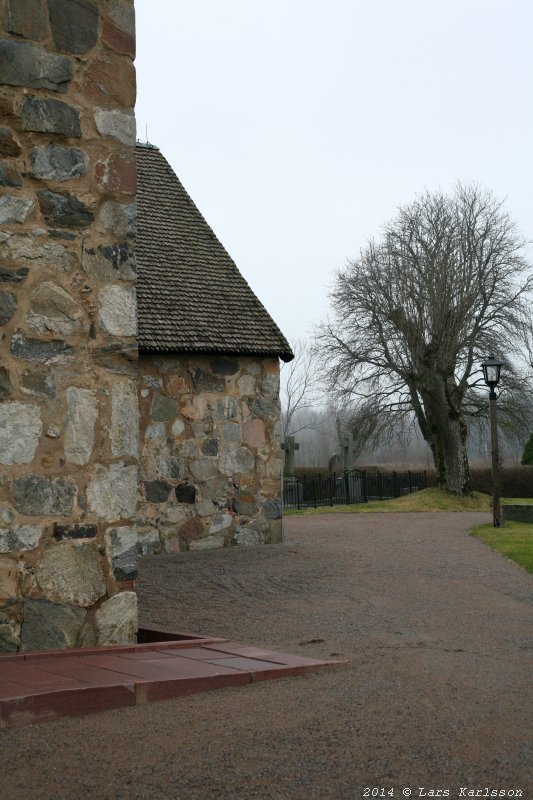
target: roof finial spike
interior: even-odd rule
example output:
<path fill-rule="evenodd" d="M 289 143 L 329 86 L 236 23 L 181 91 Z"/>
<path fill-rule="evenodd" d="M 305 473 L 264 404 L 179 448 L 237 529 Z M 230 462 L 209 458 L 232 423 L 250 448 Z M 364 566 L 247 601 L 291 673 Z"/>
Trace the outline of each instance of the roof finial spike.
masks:
<path fill-rule="evenodd" d="M 145 139 L 146 143 L 149 143 L 148 136 L 148 127 L 146 123 L 145 128 Z"/>

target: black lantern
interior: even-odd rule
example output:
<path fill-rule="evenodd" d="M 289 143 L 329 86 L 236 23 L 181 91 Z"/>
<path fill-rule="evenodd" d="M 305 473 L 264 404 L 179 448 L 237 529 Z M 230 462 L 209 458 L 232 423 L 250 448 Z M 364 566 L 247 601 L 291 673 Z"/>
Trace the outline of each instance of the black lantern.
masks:
<path fill-rule="evenodd" d="M 490 389 L 489 396 L 492 458 L 492 495 L 493 523 L 494 527 L 501 527 L 504 523 L 500 501 L 500 468 L 498 447 L 497 426 L 496 394 L 495 389 L 500 380 L 500 374 L 503 363 L 491 355 L 486 361 L 481 364 L 485 382 Z"/>
<path fill-rule="evenodd" d="M 492 391 L 498 384 L 500 380 L 500 374 L 503 363 L 491 355 L 487 360 L 481 363 L 485 382 Z"/>

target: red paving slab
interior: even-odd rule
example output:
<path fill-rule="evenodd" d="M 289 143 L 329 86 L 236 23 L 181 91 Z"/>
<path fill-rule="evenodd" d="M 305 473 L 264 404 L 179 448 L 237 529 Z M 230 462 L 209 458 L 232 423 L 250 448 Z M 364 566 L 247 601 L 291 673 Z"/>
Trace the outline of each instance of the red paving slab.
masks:
<path fill-rule="evenodd" d="M 70 659 L 66 658 L 61 660 L 59 659 L 50 660 L 40 668 L 44 671 L 50 669 L 57 675 L 67 678 L 72 678 L 88 686 L 106 686 L 123 685 L 124 682 L 123 675 L 118 675 L 111 671 L 94 667 L 87 664 L 81 659 Z"/>
<path fill-rule="evenodd" d="M 280 653 L 221 639 L 196 639 L 152 642 L 130 646 L 14 654 L 0 658 L 0 728 L 9 727 L 140 704 L 231 686 L 239 686 L 258 681 L 298 675 L 314 669 L 331 667 L 343 662 L 326 661 Z"/>

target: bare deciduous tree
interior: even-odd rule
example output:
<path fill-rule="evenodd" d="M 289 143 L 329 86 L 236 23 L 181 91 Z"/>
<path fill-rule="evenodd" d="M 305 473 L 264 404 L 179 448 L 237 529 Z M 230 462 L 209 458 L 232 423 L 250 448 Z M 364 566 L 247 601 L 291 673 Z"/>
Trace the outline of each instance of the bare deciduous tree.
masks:
<path fill-rule="evenodd" d="M 292 344 L 294 359 L 282 365 L 281 370 L 281 397 L 283 436 L 294 435 L 303 429 L 315 427 L 317 417 L 312 409 L 319 404 L 320 382 L 316 369 L 316 356 L 309 342 L 299 339 Z M 303 410 L 309 413 L 302 414 Z"/>
<path fill-rule="evenodd" d="M 468 404 L 478 408 L 476 393 L 481 384 L 479 362 L 492 353 L 503 358 L 508 375 L 514 370 L 509 358 L 516 346 L 517 331 L 523 324 L 526 298 L 533 285 L 533 277 L 523 253 L 524 241 L 494 195 L 474 185 L 458 186 L 453 196 L 428 193 L 399 210 L 398 216 L 385 226 L 380 240 L 371 242 L 347 268 L 339 272 L 332 295 L 336 319 L 322 327 L 319 338 L 329 379 L 339 399 L 371 402 L 374 412 L 394 414 L 398 419 L 414 413 L 423 436 L 432 451 L 440 485 L 452 493 L 466 494 L 470 491 L 466 445 Z"/>

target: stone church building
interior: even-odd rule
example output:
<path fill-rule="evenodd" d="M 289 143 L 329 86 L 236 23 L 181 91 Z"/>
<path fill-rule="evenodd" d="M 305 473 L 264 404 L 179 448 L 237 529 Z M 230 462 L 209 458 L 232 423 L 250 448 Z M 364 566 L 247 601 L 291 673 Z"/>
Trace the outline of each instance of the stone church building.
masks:
<path fill-rule="evenodd" d="M 251 290 L 156 146 L 135 144 L 134 8 L 131 0 L 0 0 L 0 652 L 100 645 L 134 640 L 138 620 L 134 583 L 137 554 L 280 541 L 281 531 L 281 461 L 279 443 L 279 360 L 293 358 L 288 343 Z"/>

